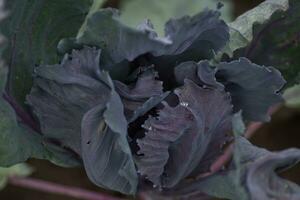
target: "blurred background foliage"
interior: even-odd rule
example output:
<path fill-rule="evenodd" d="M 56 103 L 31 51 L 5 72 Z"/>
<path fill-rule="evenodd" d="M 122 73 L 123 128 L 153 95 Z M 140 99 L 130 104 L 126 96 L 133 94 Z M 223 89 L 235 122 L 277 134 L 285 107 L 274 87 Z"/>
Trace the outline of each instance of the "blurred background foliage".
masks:
<path fill-rule="evenodd" d="M 146 18 L 150 19 L 158 33 L 163 35 L 163 24 L 171 17 L 179 17 L 187 14 L 192 15 L 206 8 L 216 8 L 218 2 L 222 2 L 225 6 L 221 9 L 223 20 L 230 21 L 239 15 L 261 3 L 263 0 L 223 0 L 219 1 L 215 0 L 106 0 L 99 3 L 97 6 L 118 8 L 121 12 L 121 17 L 124 22 L 129 25 L 135 27 Z M 287 105 L 282 107 L 274 114 L 271 122 L 266 124 L 261 128 L 257 132 L 251 140 L 258 146 L 263 146 L 270 150 L 279 150 L 290 147 L 296 147 L 300 148 L 300 105 L 299 96 L 300 90 L 299 85 L 285 92 L 285 96 L 288 100 Z M 89 182 L 84 171 L 78 168 L 72 168 L 68 169 L 58 167 L 46 161 L 31 159 L 28 163 L 36 169 L 32 176 L 36 178 L 89 189 L 97 191 L 101 190 Z M 269 58 L 267 64 L 279 64 L 282 68 L 284 75 L 294 77 L 294 81 L 290 84 L 299 83 L 299 78 L 300 65 L 300 52 L 297 40 L 292 40 L 290 45 L 293 47 L 279 51 L 275 48 L 267 49 L 262 45 L 257 52 L 255 50 L 251 57 L 261 65 L 263 55 L 267 53 L 278 57 L 283 53 L 286 55 L 291 53 L 293 59 L 288 62 L 276 59 Z M 0 199 L 7 200 L 74 200 L 73 198 L 63 197 L 15 187 L 10 185 L 0 192 Z M 268 33 L 263 40 L 263 44 L 270 44 L 270 37 L 276 36 L 277 38 L 284 37 L 288 34 L 295 34 L 298 30 L 291 29 L 292 33 L 284 31 L 291 24 L 284 24 L 284 26 L 277 29 L 275 33 Z M 281 175 L 300 184 L 300 166 L 298 166 Z M 0 169 L 0 183 L 5 180 L 9 172 L 22 174 L 18 168 L 11 171 Z M 293 71 L 285 72 L 287 64 L 293 63 Z M 22 168 L 24 173 L 31 173 L 30 169 L 25 167 L 26 169 Z M 299 21 L 299 16 L 295 19 Z"/>

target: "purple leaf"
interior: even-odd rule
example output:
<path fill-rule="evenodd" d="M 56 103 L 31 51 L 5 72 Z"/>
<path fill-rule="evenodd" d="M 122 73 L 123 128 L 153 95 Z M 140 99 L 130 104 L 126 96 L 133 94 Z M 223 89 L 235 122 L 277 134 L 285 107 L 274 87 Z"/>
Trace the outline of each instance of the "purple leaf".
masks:
<path fill-rule="evenodd" d="M 195 169 L 204 162 L 206 167 L 207 160 L 214 160 L 214 158 L 209 158 L 205 155 L 212 151 L 219 152 L 227 133 L 231 130 L 231 117 L 232 107 L 230 101 L 230 97 L 223 91 L 211 88 L 204 88 L 200 87 L 190 80 L 186 80 L 184 86 L 176 90 L 175 92 L 179 99 L 180 103 L 175 107 L 171 107 L 166 104 L 164 108 L 159 113 L 157 118 L 151 117 L 146 121 L 144 125 L 147 130 L 146 136 L 138 141 L 140 149 L 141 156 L 137 158 L 138 168 L 142 175 L 146 176 L 155 184 L 163 187 L 170 188 L 174 186 L 189 175 Z M 216 142 L 220 145 L 210 145 Z"/>

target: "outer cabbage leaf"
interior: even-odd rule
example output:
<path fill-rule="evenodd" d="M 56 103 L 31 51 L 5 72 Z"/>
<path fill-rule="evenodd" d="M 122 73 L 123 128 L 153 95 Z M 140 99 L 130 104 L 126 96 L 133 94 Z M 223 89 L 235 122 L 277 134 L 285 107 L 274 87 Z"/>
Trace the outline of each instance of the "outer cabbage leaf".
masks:
<path fill-rule="evenodd" d="M 136 192 L 137 177 L 126 136 L 127 123 L 123 113 L 123 107 L 119 96 L 114 90 L 113 84 L 108 73 L 101 71 L 99 66 L 100 50 L 93 48 L 86 47 L 79 51 L 74 50 L 71 55 L 66 55 L 61 63 L 57 65 L 43 66 L 36 68 L 35 73 L 34 86 L 27 100 L 40 123 L 43 136 L 45 139 L 58 143 L 76 153 L 82 158 L 88 175 L 94 183 L 103 187 L 121 192 L 127 194 L 132 194 Z"/>
<path fill-rule="evenodd" d="M 117 11 L 112 9 L 105 9 L 96 12 L 87 18 L 87 26 L 76 39 L 66 39 L 61 41 L 58 48 L 61 52 L 66 52 L 73 48 L 79 48 L 83 45 L 87 45 L 96 46 L 102 49 L 103 53 L 103 63 L 106 70 L 113 71 L 116 63 L 126 60 L 131 61 L 140 56 L 146 54 L 145 57 L 148 63 L 145 66 L 154 64 L 161 75 L 159 76 L 165 80 L 164 72 L 173 69 L 177 61 L 184 60 L 198 59 L 212 57 L 213 53 L 221 49 L 226 43 L 229 37 L 227 25 L 223 21 L 219 19 L 220 15 L 219 11 L 204 11 L 192 17 L 187 16 L 176 20 L 170 20 L 166 25 L 166 38 L 159 38 L 149 23 L 145 23 L 137 29 L 130 28 L 121 23 Z M 123 65 L 123 68 L 128 68 L 128 65 Z M 167 61 L 172 63 L 165 63 Z"/>
<path fill-rule="evenodd" d="M 251 199 L 257 200 L 262 199 L 289 199 L 294 200 L 299 199 L 300 193 L 300 186 L 294 183 L 284 179 L 278 176 L 275 172 L 275 170 L 280 170 L 288 168 L 294 165 L 300 161 L 300 149 L 289 149 L 278 153 L 274 153 L 264 157 L 259 160 L 255 162 L 255 164 L 248 169 L 246 181 L 247 186 Z"/>
<path fill-rule="evenodd" d="M 143 54 L 157 50 L 160 51 L 170 44 L 169 42 L 160 39 L 154 36 L 150 33 L 148 31 L 135 29 L 128 27 L 119 21 L 119 14 L 117 10 L 109 8 L 107 9 L 103 9 L 93 13 L 92 15 L 87 17 L 87 24 L 84 30 L 79 34 L 75 40 L 73 45 L 86 45 L 95 46 L 99 47 L 102 51 L 105 60 L 105 65 L 113 64 L 118 63 L 126 59 L 131 61 L 138 56 Z M 60 51 L 65 52 L 67 47 L 65 45 L 68 40 L 65 40 L 60 43 L 58 47 Z"/>
<path fill-rule="evenodd" d="M 235 112 L 242 110 L 243 116 L 245 119 L 255 121 L 268 121 L 270 117 L 267 114 L 268 109 L 273 105 L 282 101 L 281 93 L 279 93 L 285 82 L 279 71 L 271 67 L 260 66 L 252 63 L 245 58 L 240 58 L 239 60 L 228 62 L 219 63 L 216 67 L 210 65 L 208 61 L 200 61 L 199 63 L 193 62 L 184 62 L 175 67 L 175 76 L 178 84 L 182 84 L 185 78 L 192 79 L 195 83 L 221 89 L 222 90 L 225 86 L 225 90 L 230 93 Z"/>
<path fill-rule="evenodd" d="M 7 97 L 7 94 L 1 91 L 0 106 L 0 128 L 1 132 L 0 137 L 1 137 L 0 144 L 0 166 L 7 167 L 25 161 L 31 157 L 43 159 L 48 159 L 54 163 L 58 165 L 65 166 L 74 166 L 79 164 L 78 158 L 71 154 L 65 155 L 64 149 L 60 149 L 58 153 L 53 153 L 49 151 L 47 147 L 45 149 L 45 143 L 42 138 L 42 136 L 23 123 L 18 120 L 15 115 L 14 111 L 9 104 L 9 103 L 4 100 L 4 96 Z M 0 68 L 0 88 L 4 88 L 6 77 L 6 70 L 2 65 Z"/>
<path fill-rule="evenodd" d="M 225 46 L 229 39 L 228 27 L 223 21 L 219 19 L 220 15 L 219 11 L 208 11 L 206 10 L 201 13 L 192 17 L 185 17 L 175 20 L 174 19 L 167 22 L 166 27 L 166 34 L 171 36 L 176 44 L 182 43 L 181 48 L 178 50 L 186 48 L 183 52 L 177 55 L 165 55 L 154 57 L 149 56 L 149 59 L 156 68 L 159 73 L 160 78 L 163 80 L 169 80 L 163 84 L 167 89 L 172 88 L 176 85 L 176 78 L 174 77 L 174 73 L 170 73 L 170 71 L 174 71 L 174 67 L 180 63 L 188 61 L 193 61 L 198 62 L 204 59 L 212 59 L 215 55 L 218 52 Z M 197 26 L 193 25 L 197 23 Z M 198 34 L 198 38 L 196 37 Z"/>
<path fill-rule="evenodd" d="M 147 0 L 135 0 L 133 1 L 129 0 L 121 1 L 120 9 L 121 11 L 121 19 L 124 23 L 130 25 L 128 26 L 134 27 L 140 23 L 144 19 L 150 19 L 153 23 L 159 35 L 163 35 L 164 31 L 164 24 L 171 18 L 177 18 L 181 17 L 185 15 L 192 15 L 196 14 L 200 11 L 206 9 L 206 8 L 215 9 L 219 1 L 215 0 L 190 0 L 187 4 L 185 1 L 177 0 L 163 0 L 165 1 L 157 0 L 152 0 L 151 2 Z M 231 1 L 224 1 L 222 0 L 223 6 L 220 11 L 222 14 L 222 18 L 226 21 L 231 20 L 232 16 L 232 5 Z"/>
<path fill-rule="evenodd" d="M 214 149 L 216 146 L 211 144 L 216 142 L 215 138 L 218 138 L 218 148 L 224 143 L 224 139 L 231 128 L 231 108 L 230 99 L 225 92 L 210 88 L 202 88 L 198 86 L 190 80 L 186 80 L 184 87 L 176 90 L 176 95 L 178 96 L 181 103 L 175 107 L 171 107 L 166 104 L 164 108 L 159 113 L 159 118 L 151 117 L 145 122 L 144 126 L 146 130 L 146 136 L 138 141 L 140 149 L 141 156 L 137 158 L 137 162 L 138 168 L 142 175 L 147 176 L 153 183 L 163 187 L 170 188 L 174 186 L 189 175 L 197 166 L 202 165 L 202 171 L 207 170 L 207 160 L 203 160 L 203 158 L 214 160 L 214 158 L 207 158 L 205 154 L 211 151 L 220 152 L 220 149 Z"/>
<path fill-rule="evenodd" d="M 12 97 L 8 95 L 6 91 L 4 91 L 7 75 L 7 71 L 3 64 L 1 60 L 0 73 L 0 87 L 1 91 L 0 104 L 0 127 L 1 131 L 0 138 L 1 136 L 0 153 L 0 165 L 5 167 L 10 166 L 14 164 L 26 161 L 28 158 L 33 157 L 43 159 L 47 159 L 54 163 L 58 165 L 65 166 L 73 166 L 79 164 L 77 158 L 70 154 L 66 155 L 64 149 L 59 149 L 59 153 L 53 153 L 48 151 L 46 145 L 45 141 L 43 141 L 41 135 L 37 134 L 38 129 L 36 125 L 30 115 L 23 110 L 15 101 Z M 0 1 L 1 13 L 1 19 L 4 12 L 2 11 L 3 1 Z M 18 111 L 18 117 L 16 117 L 14 111 L 11 107 L 13 104 L 15 111 Z M 2 44 L 2 37 L 1 42 Z"/>
<path fill-rule="evenodd" d="M 6 36 L 8 41 L 5 49 L 0 50 L 4 52 L 3 57 L 9 66 L 10 72 L 7 87 L 10 96 L 12 96 L 17 102 L 19 104 L 24 106 L 25 96 L 29 93 L 32 86 L 32 78 L 33 68 L 37 65 L 44 63 L 52 64 L 58 62 L 59 58 L 57 54 L 56 45 L 61 38 L 74 36 L 81 25 L 92 2 L 91 0 L 79 0 L 75 4 L 73 0 L 7 0 L 5 3 L 6 8 L 9 12 L 10 16 L 1 23 L 0 27 L 2 33 Z"/>
<path fill-rule="evenodd" d="M 236 61 L 220 63 L 217 67 L 218 70 L 216 74 L 217 80 L 222 83 L 225 87 L 226 91 L 230 92 L 235 111 L 243 110 L 243 116 L 246 120 L 257 121 L 269 121 L 270 117 L 267 113 L 268 109 L 273 105 L 282 102 L 282 98 L 279 92 L 285 83 L 285 81 L 282 77 L 279 71 L 272 67 L 260 66 L 250 62 L 247 58 L 241 58 Z"/>
<path fill-rule="evenodd" d="M 6 167 L 27 160 L 30 156 L 37 157 L 42 156 L 44 149 L 41 143 L 41 137 L 37 134 L 31 132 L 26 128 L 22 129 L 18 124 L 16 118 L 12 109 L 8 103 L 3 99 L 3 95 L 2 90 L 4 88 L 6 77 L 6 70 L 1 65 L 0 70 L 0 85 L 1 89 L 0 108 L 0 128 L 1 132 L 0 137 L 1 137 L 0 142 L 0 165 Z"/>
<path fill-rule="evenodd" d="M 242 120 L 241 112 L 235 114 L 232 120 L 233 131 L 236 137 L 234 148 L 234 152 L 233 161 L 228 168 L 213 175 L 188 182 L 188 181 L 183 182 L 171 191 L 179 196 L 187 198 L 199 193 L 201 194 L 205 193 L 211 196 L 229 199 L 250 200 L 255 200 L 264 199 L 268 200 L 275 199 L 299 199 L 300 186 L 282 178 L 277 175 L 278 172 L 285 170 L 297 164 L 300 160 L 300 149 L 290 149 L 277 152 L 270 152 L 265 149 L 254 146 L 244 138 L 240 136 L 245 132 L 245 126 Z"/>
<path fill-rule="evenodd" d="M 27 97 L 27 102 L 30 105 L 40 124 L 42 134 L 45 139 L 57 141 L 62 145 L 70 149 L 80 155 L 81 151 L 80 132 L 81 128 L 80 124 L 83 116 L 89 109 L 99 104 L 105 104 L 109 98 L 111 89 L 109 87 L 105 82 L 107 77 L 102 77 L 99 66 L 100 51 L 89 48 L 85 48 L 81 51 L 73 51 L 71 55 L 66 55 L 61 64 L 40 66 L 35 69 L 34 87 L 32 89 L 31 93 Z"/>
<path fill-rule="evenodd" d="M 112 91 L 111 97 L 105 106 L 101 104 L 93 108 L 84 115 L 82 122 L 81 140 L 82 148 L 82 155 L 86 171 L 90 179 L 96 184 L 107 189 L 118 191 L 125 194 L 135 194 L 137 187 L 138 179 L 131 153 L 127 140 L 127 122 L 123 113 L 123 106 L 120 98 L 116 92 Z"/>
<path fill-rule="evenodd" d="M 167 22 L 165 26 L 165 35 L 172 41 L 172 45 L 167 50 L 167 52 L 164 52 L 160 55 L 169 55 L 190 54 L 190 53 L 202 55 L 204 54 L 211 54 L 220 50 L 225 44 L 228 40 L 229 36 L 228 32 L 228 28 L 224 21 L 220 20 L 220 13 L 217 11 L 205 10 L 198 14 L 191 17 L 187 16 L 177 19 L 172 19 Z"/>
<path fill-rule="evenodd" d="M 236 142 L 236 148 L 234 156 L 236 157 L 236 168 L 232 168 L 208 177 L 189 183 L 182 184 L 177 188 L 174 189 L 178 195 L 187 197 L 191 194 L 202 192 L 215 197 L 231 199 L 252 200 L 257 200 L 264 199 L 268 200 L 275 199 L 298 199 L 300 194 L 300 187 L 296 184 L 278 176 L 276 172 L 286 169 L 293 166 L 300 161 L 300 149 L 290 149 L 277 152 L 270 152 L 264 149 L 256 147 L 249 143 L 246 139 L 239 137 Z"/>

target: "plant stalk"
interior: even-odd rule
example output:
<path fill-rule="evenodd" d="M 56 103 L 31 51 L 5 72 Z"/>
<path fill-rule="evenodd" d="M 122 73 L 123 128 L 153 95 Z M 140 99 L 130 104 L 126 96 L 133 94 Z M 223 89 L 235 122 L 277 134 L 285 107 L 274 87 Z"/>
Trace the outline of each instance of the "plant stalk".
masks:
<path fill-rule="evenodd" d="M 33 178 L 25 177 L 10 177 L 8 181 L 8 183 L 15 186 L 22 187 L 26 188 L 54 194 L 58 195 L 62 195 L 79 199 L 84 200 L 121 200 L 120 198 L 114 197 L 107 194 L 91 191 L 75 187 L 67 186 L 59 184 L 41 180 Z"/>

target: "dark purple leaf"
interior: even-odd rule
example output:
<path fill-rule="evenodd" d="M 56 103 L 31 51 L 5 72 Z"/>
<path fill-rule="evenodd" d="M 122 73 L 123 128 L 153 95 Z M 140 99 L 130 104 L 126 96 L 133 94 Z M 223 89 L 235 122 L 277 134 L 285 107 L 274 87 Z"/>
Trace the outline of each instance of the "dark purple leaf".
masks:
<path fill-rule="evenodd" d="M 151 117 L 145 122 L 144 126 L 147 131 L 146 136 L 138 141 L 141 155 L 138 159 L 138 168 L 142 174 L 148 177 L 153 183 L 163 187 L 170 188 L 174 186 L 184 178 L 185 178 L 198 166 L 207 161 L 202 159 L 215 160 L 212 158 L 208 158 L 204 155 L 211 151 L 220 152 L 220 148 L 225 141 L 218 141 L 218 147 L 211 144 L 216 142 L 216 138 L 221 139 L 225 138 L 231 127 L 231 108 L 230 97 L 224 92 L 216 89 L 200 87 L 190 80 L 186 80 L 184 87 L 176 90 L 175 92 L 179 99 L 180 103 L 175 107 L 170 107 L 166 103 L 164 108 L 159 113 L 157 118 Z"/>
<path fill-rule="evenodd" d="M 80 126 L 83 114 L 96 105 L 106 103 L 110 95 L 110 88 L 104 80 L 100 71 L 99 64 L 100 51 L 92 48 L 86 48 L 81 51 L 73 51 L 71 55 L 66 55 L 61 64 L 45 66 L 40 66 L 35 69 L 34 87 L 32 88 L 31 92 L 27 97 L 27 102 L 31 107 L 40 124 L 42 133 L 47 140 L 55 140 L 57 141 L 66 147 L 71 149 L 80 155 L 81 154 L 80 141 Z"/>
<path fill-rule="evenodd" d="M 124 105 L 125 111 L 125 115 L 130 123 L 146 113 L 162 101 L 168 94 L 163 92 L 162 81 L 157 80 L 158 76 L 157 72 L 153 71 L 153 67 L 148 67 L 142 72 L 138 76 L 136 82 L 130 85 L 127 85 L 119 81 L 114 81 L 115 85 L 117 91 L 121 97 Z"/>
<path fill-rule="evenodd" d="M 49 66 L 40 66 L 35 70 L 34 85 L 30 94 L 27 98 L 29 104 L 40 123 L 43 136 L 46 141 L 56 141 L 65 147 L 69 148 L 81 156 L 87 173 L 90 179 L 96 184 L 105 188 L 121 192 L 125 194 L 135 194 L 137 185 L 137 176 L 135 168 L 127 139 L 127 122 L 124 115 L 123 106 L 119 96 L 115 91 L 113 83 L 108 73 L 101 71 L 99 65 L 100 51 L 93 48 L 86 47 L 79 51 L 73 51 L 71 55 L 66 55 L 61 64 Z M 56 149 L 52 147 L 50 150 Z"/>
<path fill-rule="evenodd" d="M 272 67 L 260 66 L 250 62 L 247 58 L 240 58 L 239 60 L 226 63 L 225 62 L 217 65 L 217 80 L 225 85 L 225 90 L 230 92 L 235 111 L 242 110 L 243 117 L 247 120 L 256 121 L 269 121 L 270 117 L 267 113 L 270 107 L 283 101 L 281 94 L 279 93 L 285 82 L 279 71 Z"/>

